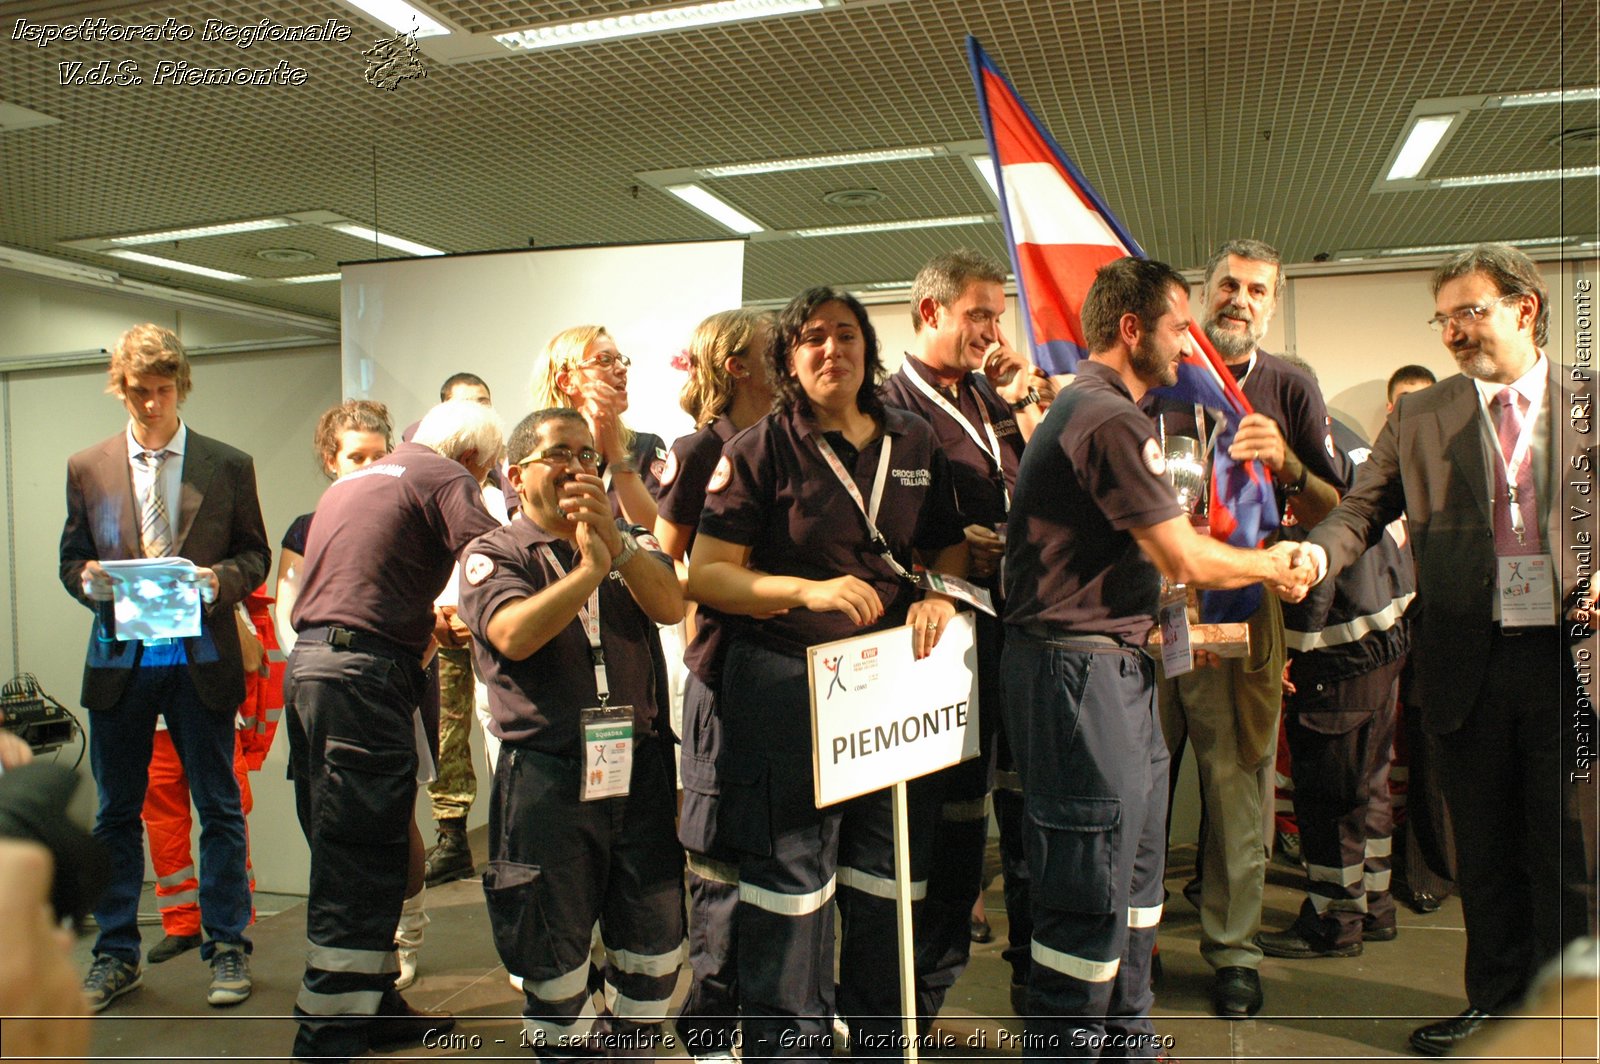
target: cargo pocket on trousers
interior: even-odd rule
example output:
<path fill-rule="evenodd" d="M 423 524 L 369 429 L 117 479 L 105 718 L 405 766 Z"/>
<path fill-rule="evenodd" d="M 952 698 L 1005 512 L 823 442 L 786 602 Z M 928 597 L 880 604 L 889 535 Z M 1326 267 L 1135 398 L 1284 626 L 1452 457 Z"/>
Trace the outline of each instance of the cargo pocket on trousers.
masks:
<path fill-rule="evenodd" d="M 495 947 L 502 962 L 511 974 L 536 980 L 552 978 L 562 973 L 548 970 L 553 960 L 548 929 L 541 898 L 542 875 L 541 866 L 504 861 L 490 861 L 482 877 L 482 881 Z"/>
<path fill-rule="evenodd" d="M 414 812 L 416 757 L 414 749 L 371 750 L 331 738 L 326 744 L 323 754 L 326 787 L 319 803 L 319 829 L 329 838 L 374 845 L 405 844 Z"/>
<path fill-rule="evenodd" d="M 769 780 L 770 767 L 762 759 L 754 759 L 736 767 L 725 764 L 719 768 L 720 797 L 717 803 L 716 818 L 716 840 L 720 845 L 757 856 L 770 856 L 772 852 L 772 826 Z"/>
<path fill-rule="evenodd" d="M 1114 911 L 1113 884 L 1120 811 L 1120 799 L 1100 797 L 1059 797 L 1031 795 L 1026 798 L 1029 827 L 1036 844 L 1028 859 L 1040 867 L 1034 868 L 1034 903 L 1069 912 L 1106 915 Z"/>

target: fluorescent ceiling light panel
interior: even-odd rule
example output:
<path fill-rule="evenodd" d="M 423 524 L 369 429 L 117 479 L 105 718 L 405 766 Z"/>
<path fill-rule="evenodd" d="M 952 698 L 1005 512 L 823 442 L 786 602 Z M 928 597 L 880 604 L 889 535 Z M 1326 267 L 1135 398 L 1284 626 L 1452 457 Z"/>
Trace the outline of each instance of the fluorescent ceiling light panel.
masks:
<path fill-rule="evenodd" d="M 1000 193 L 997 173 L 992 157 L 986 154 L 971 157 L 971 161 L 994 195 L 998 200 Z"/>
<path fill-rule="evenodd" d="M 1596 177 L 1600 175 L 1600 166 L 1536 170 L 1447 177 L 1434 180 L 1429 183 L 1438 188 L 1454 188 L 1475 187 L 1500 184 Z"/>
<path fill-rule="evenodd" d="M 723 200 L 696 184 L 667 185 L 666 191 L 737 233 L 748 234 L 764 231 L 764 227 Z"/>
<path fill-rule="evenodd" d="M 717 0 L 710 2 L 622 13 L 606 17 L 543 25 L 494 35 L 494 39 L 514 51 L 531 51 L 563 47 L 619 38 L 640 36 L 727 23 L 812 12 L 839 5 L 839 0 Z"/>
<path fill-rule="evenodd" d="M 417 256 L 434 256 L 446 254 L 443 250 L 409 240 L 351 222 L 328 223 L 327 228 L 343 233 L 369 243 L 376 243 L 383 246 Z"/>
<path fill-rule="evenodd" d="M 274 279 L 279 283 L 288 284 L 307 284 L 340 281 L 341 273 L 329 273 L 283 277 Z"/>
<path fill-rule="evenodd" d="M 362 11 L 378 22 L 400 32 L 410 34 L 415 28 L 415 36 L 419 39 L 432 36 L 449 35 L 452 31 L 425 12 L 401 0 L 345 0 L 349 5 Z"/>
<path fill-rule="evenodd" d="M 263 218 L 232 223 L 192 227 L 106 238 L 109 242 L 117 245 L 134 246 L 145 244 L 226 235 L 287 227 L 296 224 L 285 218 Z"/>
<path fill-rule="evenodd" d="M 853 165 L 862 165 L 940 157 L 948 154 L 944 146 L 915 146 L 901 148 L 814 156 L 723 165 L 700 168 L 695 171 L 700 177 L 719 178 L 826 168 Z"/>
<path fill-rule="evenodd" d="M 177 261 L 134 251 L 115 249 L 104 253 L 109 256 L 130 260 L 165 269 L 188 273 L 224 281 L 240 282 L 250 280 L 247 276 Z"/>
<path fill-rule="evenodd" d="M 1463 250 L 1476 245 L 1467 243 L 1418 246 L 1380 249 L 1377 254 L 1383 256 L 1398 256 L 1443 253 Z M 1507 240 L 1495 242 L 1520 247 L 1535 247 L 1561 245 L 1569 242 L 1567 237 L 1539 238 Z"/>
<path fill-rule="evenodd" d="M 846 235 L 984 224 L 995 220 L 993 215 L 966 215 L 934 218 L 798 229 L 791 232 L 793 236 L 805 238 Z"/>
<path fill-rule="evenodd" d="M 1535 106 L 1540 105 L 1557 105 L 1567 103 L 1592 102 L 1600 99 L 1600 86 L 1590 86 L 1564 89 L 1508 94 L 1492 97 L 1484 106 L 1495 107 Z"/>
<path fill-rule="evenodd" d="M 1415 121 L 1386 176 L 1387 181 L 1414 179 L 1424 168 L 1446 134 L 1460 118 L 1459 112 L 1446 115 L 1426 116 L 1420 117 Z"/>

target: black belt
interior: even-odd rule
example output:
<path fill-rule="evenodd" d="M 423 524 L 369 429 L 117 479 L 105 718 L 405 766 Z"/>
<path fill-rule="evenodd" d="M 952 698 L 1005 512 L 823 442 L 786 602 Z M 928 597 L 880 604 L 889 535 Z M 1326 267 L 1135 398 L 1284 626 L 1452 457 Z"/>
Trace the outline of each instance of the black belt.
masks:
<path fill-rule="evenodd" d="M 398 662 L 419 665 L 421 654 L 386 638 L 369 633 L 356 631 L 337 626 L 318 626 L 298 632 L 298 642 L 314 642 L 323 643 L 338 649 L 345 649 L 387 657 Z"/>
<path fill-rule="evenodd" d="M 1134 646 L 1115 637 L 1099 633 L 1084 633 L 1044 624 L 1022 625 L 1022 631 L 1031 637 L 1041 641 L 1091 652 L 1116 652 L 1132 654 L 1143 653 L 1143 648 Z"/>

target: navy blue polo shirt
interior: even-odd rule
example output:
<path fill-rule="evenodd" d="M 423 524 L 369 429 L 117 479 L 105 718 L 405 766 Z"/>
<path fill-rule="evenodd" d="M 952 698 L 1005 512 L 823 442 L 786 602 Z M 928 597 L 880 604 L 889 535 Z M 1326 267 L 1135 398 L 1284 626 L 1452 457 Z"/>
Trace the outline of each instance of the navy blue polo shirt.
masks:
<path fill-rule="evenodd" d="M 496 612 L 514 602 L 529 598 L 562 578 L 538 547 L 547 545 L 568 573 L 576 563 L 576 547 L 524 518 L 474 539 L 463 556 L 459 615 L 472 633 L 474 662 L 489 692 L 490 731 L 503 741 L 564 758 L 581 755 L 580 711 L 600 704 L 588 638 L 576 612 L 563 629 L 525 660 L 514 661 L 499 654 L 488 638 L 487 627 Z M 659 645 L 656 626 L 638 605 L 620 575 L 613 572 L 601 581 L 599 592 L 601 633 L 611 705 L 632 705 L 636 735 L 653 733 L 662 702 L 658 697 L 664 677 L 658 674 Z M 617 526 L 641 538 L 641 548 L 665 566 L 672 562 L 654 546 L 653 536 L 619 518 Z"/>
<path fill-rule="evenodd" d="M 1164 473 L 1166 465 L 1149 417 L 1133 404 L 1130 391 L 1113 369 L 1099 362 L 1080 361 L 1075 382 L 1056 398 L 1024 452 L 1012 505 L 1004 566 L 1005 622 L 1016 626 L 1045 625 L 1066 632 L 1106 635 L 1141 646 L 1154 622 L 1159 596 L 1159 573 L 1132 536 L 1130 529 L 1157 525 L 1184 513 Z"/>
<path fill-rule="evenodd" d="M 809 646 L 903 624 L 906 613 L 922 593 L 897 576 L 870 541 L 865 518 L 824 459 L 816 441 L 823 434 L 815 422 L 791 410 L 769 415 L 729 440 L 708 485 L 700 532 L 751 549 L 750 568 L 820 582 L 851 574 L 875 587 L 886 613 L 872 629 L 858 628 L 844 612 L 796 609 L 771 619 L 729 618 L 729 624 L 784 652 L 800 654 Z M 902 410 L 887 408 L 884 415 L 884 432 L 856 453 L 834 433 L 829 440 L 868 505 L 883 446 L 890 447 L 890 460 L 877 525 L 901 567 L 911 570 L 913 549 L 930 555 L 964 540 L 963 524 L 955 504 L 949 465 L 926 422 Z"/>

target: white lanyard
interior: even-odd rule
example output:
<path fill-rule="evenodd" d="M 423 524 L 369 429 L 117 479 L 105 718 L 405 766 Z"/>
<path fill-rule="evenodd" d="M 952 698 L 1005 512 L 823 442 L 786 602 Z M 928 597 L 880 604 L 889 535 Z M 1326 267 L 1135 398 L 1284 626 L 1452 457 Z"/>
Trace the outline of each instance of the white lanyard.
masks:
<path fill-rule="evenodd" d="M 988 413 L 987 406 L 980 397 L 974 396 L 988 443 L 980 437 L 971 422 L 935 388 L 922 378 L 920 374 L 910 368 L 908 359 L 902 364 L 901 371 L 915 387 L 952 418 L 994 463 L 1005 500 L 1005 509 L 1009 513 L 1010 497 L 1006 487 L 999 441 Z"/>
<path fill-rule="evenodd" d="M 827 440 L 819 430 L 815 438 L 825 461 L 865 518 L 872 543 L 897 576 L 909 581 L 915 580 L 894 557 L 888 543 L 877 527 L 876 520 L 889 468 L 891 439 L 886 430 L 883 435 L 879 461 L 873 485 L 870 507 L 864 503 L 858 488 Z"/>
<path fill-rule="evenodd" d="M 1492 449 L 1502 466 L 1507 487 L 1511 528 L 1520 544 L 1524 541 L 1525 523 L 1521 512 L 1516 472 L 1527 461 L 1541 404 L 1530 399 L 1528 412 L 1522 417 L 1522 423 L 1510 460 L 1506 458 L 1500 439 L 1498 427 L 1485 409 L 1494 441 Z M 1519 394 L 1513 390 L 1513 408 Z"/>
<path fill-rule="evenodd" d="M 600 635 L 599 585 L 590 594 L 587 605 L 579 608 L 578 616 L 590 646 L 599 704 L 603 707 L 608 703 L 609 687 Z M 540 543 L 539 549 L 547 563 L 563 578 L 568 574 L 548 544 Z"/>

